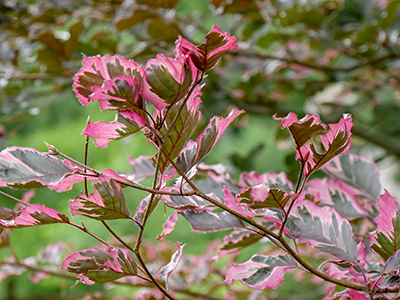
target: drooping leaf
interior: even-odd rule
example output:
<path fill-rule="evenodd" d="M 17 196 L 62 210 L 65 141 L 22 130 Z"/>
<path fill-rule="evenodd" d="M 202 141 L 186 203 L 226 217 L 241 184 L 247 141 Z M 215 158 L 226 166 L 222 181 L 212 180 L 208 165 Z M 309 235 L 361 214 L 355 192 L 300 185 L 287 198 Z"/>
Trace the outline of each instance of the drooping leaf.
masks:
<path fill-rule="evenodd" d="M 311 247 L 315 248 L 321 252 L 333 255 L 345 261 L 357 264 L 358 262 L 357 245 L 350 223 L 342 217 L 330 206 L 320 207 L 310 201 L 297 200 L 293 210 L 293 215 L 291 218 L 301 231 L 299 238 L 301 242 L 309 242 Z"/>
<path fill-rule="evenodd" d="M 87 248 L 77 252 L 67 257 L 60 268 L 69 272 L 75 273 L 81 278 L 78 282 L 82 281 L 88 285 L 92 285 L 96 283 L 101 283 L 110 282 L 126 276 L 136 276 L 138 271 L 137 263 L 133 261 L 127 249 L 117 248 L 112 249 L 110 248 L 105 249 L 98 247 L 96 248 Z"/>
<path fill-rule="evenodd" d="M 101 57 L 99 56 L 90 57 L 84 56 L 83 62 L 83 66 L 80 70 L 74 77 L 74 81 L 73 88 L 78 98 L 83 105 L 88 105 L 89 101 L 93 101 L 91 97 L 94 87 L 101 87 L 105 81 L 124 75 L 133 78 L 140 82 L 144 74 L 143 67 L 138 65 L 132 60 L 128 60 L 118 55 L 112 57 L 106 56 Z"/>
<path fill-rule="evenodd" d="M 182 257 L 184 244 L 181 247 L 181 243 L 176 243 L 176 245 L 178 249 L 172 256 L 170 262 L 160 270 L 160 279 L 166 283 L 166 287 L 168 291 L 169 289 L 168 279 L 171 273 L 175 270 L 179 263 Z"/>
<path fill-rule="evenodd" d="M 385 193 L 381 195 L 378 201 L 379 211 L 379 215 L 374 219 L 377 226 L 377 229 L 373 232 L 370 233 L 371 244 L 371 248 L 377 253 L 386 261 L 396 253 L 400 248 L 400 218 L 398 208 L 398 204 L 395 198 L 393 197 L 385 190 Z"/>
<path fill-rule="evenodd" d="M 226 273 L 224 283 L 231 285 L 234 281 L 239 280 L 245 285 L 253 289 L 259 290 L 270 289 L 274 289 L 283 283 L 283 277 L 286 270 L 296 268 L 297 265 L 294 259 L 290 256 L 276 255 L 278 256 L 264 256 L 256 253 L 250 260 L 242 264 L 234 264 L 229 267 Z"/>
<path fill-rule="evenodd" d="M 263 237 L 260 235 L 247 230 L 238 229 L 240 230 L 235 230 L 226 236 L 224 238 L 223 244 L 219 246 L 217 251 L 218 255 L 217 259 L 218 259 L 225 255 L 235 252 L 239 251 L 258 242 Z"/>
<path fill-rule="evenodd" d="M 83 194 L 70 202 L 70 207 L 72 215 L 84 215 L 91 218 L 99 220 L 109 220 L 114 219 L 129 218 L 129 213 L 122 190 L 119 184 L 106 177 L 101 177 L 94 184 L 94 192 L 88 196 Z"/>
<path fill-rule="evenodd" d="M 381 186 L 379 178 L 379 171 L 376 164 L 372 160 L 350 153 L 346 153 L 334 158 L 321 169 L 329 175 L 340 180 L 353 187 L 362 194 L 359 195 L 376 202 L 379 197 L 381 192 Z"/>
<path fill-rule="evenodd" d="M 93 123 L 89 123 L 82 133 L 82 135 L 86 135 L 91 138 L 96 139 L 95 143 L 98 147 L 102 148 L 108 146 L 110 141 L 120 139 L 128 136 L 137 132 L 141 130 L 146 123 L 142 116 L 135 112 L 131 111 L 119 111 L 114 121 L 110 122 L 101 121 Z"/>
<path fill-rule="evenodd" d="M 14 188 L 28 189 L 41 187 L 45 186 L 54 187 L 65 175 L 73 172 L 64 162 L 51 155 L 42 153 L 34 149 L 19 147 L 11 147 L 3 150 L 0 154 L 0 186 L 8 186 Z"/>
<path fill-rule="evenodd" d="M 179 102 L 168 110 L 163 126 L 159 131 L 160 135 L 164 142 L 164 147 L 160 163 L 160 172 L 162 173 L 170 163 L 168 157 L 171 159 L 175 159 L 190 137 L 201 117 L 201 114 L 197 108 L 201 101 L 199 97 L 200 93 L 200 87 L 197 86 L 181 111 Z M 157 156 L 157 154 L 153 159 L 153 164 L 155 165 Z M 174 121 L 177 116 L 177 119 L 174 123 Z"/>
<path fill-rule="evenodd" d="M 161 54 L 158 54 L 156 58 L 148 61 L 145 70 L 145 78 L 143 85 L 142 94 L 144 98 L 150 102 L 159 110 L 168 105 L 172 105 L 181 99 L 186 96 L 196 76 L 193 70 L 188 64 L 185 57 L 175 58 L 168 58 Z"/>
<path fill-rule="evenodd" d="M 44 225 L 56 223 L 69 223 L 69 218 L 64 214 L 59 212 L 54 209 L 38 204 L 31 204 L 21 209 L 22 210 L 18 212 L 8 211 L 9 215 L 4 217 L 4 210 L 3 215 L 0 219 L 0 227 L 5 228 L 21 228 L 33 226 Z"/>
<path fill-rule="evenodd" d="M 223 33 L 218 26 L 214 26 L 211 32 L 206 35 L 206 42 L 205 42 L 198 46 L 195 46 L 184 38 L 180 37 L 176 43 L 176 49 L 184 55 L 189 55 L 197 69 L 203 72 L 207 71 L 214 68 L 224 54 L 231 50 L 236 50 L 238 41 L 227 33 Z"/>

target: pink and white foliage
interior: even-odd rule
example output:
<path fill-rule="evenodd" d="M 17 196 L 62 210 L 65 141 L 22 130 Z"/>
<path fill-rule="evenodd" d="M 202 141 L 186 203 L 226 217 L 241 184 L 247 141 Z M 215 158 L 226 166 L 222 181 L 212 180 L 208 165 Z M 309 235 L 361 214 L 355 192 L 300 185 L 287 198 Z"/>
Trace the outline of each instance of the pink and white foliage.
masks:
<path fill-rule="evenodd" d="M 352 187 L 356 190 L 358 195 L 375 203 L 378 199 L 381 193 L 381 185 L 380 183 L 378 166 L 373 160 L 353 154 L 348 152 L 348 153 L 335 157 L 328 163 L 322 167 L 323 171 L 330 176 L 343 182 Z"/>
<path fill-rule="evenodd" d="M 314 192 L 316 199 L 313 201 L 322 205 L 328 205 L 333 207 L 344 217 L 351 220 L 357 218 L 370 216 L 369 214 L 360 202 L 358 195 L 358 191 L 339 180 L 335 180 L 327 178 L 316 178 L 307 182 L 307 190 L 303 191 L 303 194 Z"/>
<path fill-rule="evenodd" d="M 88 248 L 79 251 L 67 257 L 62 264 L 61 269 L 73 273 L 77 274 L 80 279 L 76 283 L 83 282 L 88 285 L 92 285 L 96 283 L 101 283 L 110 282 L 126 276 L 136 276 L 138 272 L 137 262 L 133 261 L 127 249 L 117 248 L 108 248 L 97 247 L 95 248 Z"/>
<path fill-rule="evenodd" d="M 35 149 L 20 147 L 9 147 L 0 152 L 0 186 L 3 187 L 9 186 L 15 188 L 19 188 L 26 189 L 47 186 L 51 188 L 56 186 L 57 184 L 64 176 L 73 172 L 71 168 L 61 160 L 53 156 L 41 152 Z"/>
<path fill-rule="evenodd" d="M 20 228 L 41 225 L 45 225 L 55 223 L 69 223 L 69 218 L 64 214 L 40 204 L 30 204 L 23 208 L 22 208 L 20 212 L 16 212 L 10 211 L 10 216 L 3 216 L 0 220 L 0 228 Z"/>
<path fill-rule="evenodd" d="M 206 128 L 200 133 L 197 139 L 197 151 L 196 155 L 192 158 L 191 162 L 191 166 L 195 165 L 199 162 L 208 154 L 218 141 L 225 130 L 231 123 L 235 118 L 245 112 L 234 109 L 229 113 L 228 118 L 217 117 L 213 117 L 210 121 Z"/>
<path fill-rule="evenodd" d="M 325 151 L 319 152 L 316 146 L 310 139 L 317 133 L 326 130 L 326 125 L 320 123 L 319 117 L 314 115 L 307 115 L 304 119 L 298 120 L 296 115 L 290 112 L 286 118 L 274 118 L 281 121 L 281 127 L 284 128 L 288 127 L 290 132 L 296 143 L 295 152 L 296 150 L 296 157 L 304 167 L 303 172 L 306 177 L 310 176 L 315 171 L 320 168 L 329 161 L 338 155 L 346 153 L 350 148 L 350 139 L 351 133 L 350 131 L 353 125 L 350 115 L 343 115 L 343 118 L 336 124 L 329 124 L 329 128 L 325 135 L 320 135 L 319 138 Z"/>
<path fill-rule="evenodd" d="M 94 86 L 92 89 L 94 93 L 90 95 L 90 99 L 99 103 L 101 110 L 124 110 L 129 109 L 135 111 L 144 111 L 143 101 L 140 99 L 139 94 L 140 91 L 137 85 L 137 79 L 125 75 L 121 75 L 112 79 L 107 80 L 100 86 Z"/>
<path fill-rule="evenodd" d="M 129 218 L 129 211 L 126 205 L 126 202 L 120 185 L 107 177 L 101 177 L 94 182 L 94 192 L 88 196 L 85 194 L 80 195 L 70 202 L 70 209 L 73 216 L 80 215 L 84 215 L 91 218 L 99 220 L 109 220 L 114 219 Z"/>
<path fill-rule="evenodd" d="M 393 197 L 385 190 L 384 194 L 382 194 L 378 200 L 379 214 L 374 220 L 378 228 L 373 232 L 370 233 L 371 244 L 371 248 L 377 253 L 385 260 L 389 259 L 396 251 L 400 249 L 400 219 L 397 200 Z"/>
<path fill-rule="evenodd" d="M 257 185 L 264 184 L 271 186 L 286 186 L 288 190 L 293 190 L 293 185 L 291 181 L 287 177 L 287 176 L 284 172 L 276 173 L 264 173 L 260 174 L 254 171 L 248 173 L 246 172 L 242 173 L 239 182 L 240 186 L 245 187 L 253 187 Z"/>
<path fill-rule="evenodd" d="M 292 219 L 301 231 L 299 238 L 300 243 L 309 243 L 311 247 L 316 248 L 318 251 L 336 256 L 344 261 L 358 264 L 359 260 L 357 250 L 357 244 L 350 224 L 347 220 L 340 216 L 334 208 L 328 206 L 320 207 L 310 201 L 304 200 L 297 200 L 292 211 Z"/>
<path fill-rule="evenodd" d="M 95 101 L 91 97 L 95 87 L 101 87 L 105 81 L 124 75 L 139 80 L 143 77 L 144 71 L 142 66 L 137 65 L 134 61 L 126 59 L 118 55 L 112 57 L 108 56 L 98 56 L 88 57 L 84 55 L 83 66 L 74 77 L 74 81 L 73 88 L 78 98 L 83 105 L 87 105 L 91 101 Z"/>
<path fill-rule="evenodd" d="M 188 55 L 191 59 L 196 68 L 202 72 L 208 71 L 216 66 L 222 56 L 231 50 L 236 50 L 238 41 L 227 33 L 223 33 L 218 26 L 214 26 L 211 32 L 206 35 L 206 42 L 205 42 L 198 46 L 193 45 L 192 43 L 181 37 L 179 37 L 176 43 L 176 48 L 175 53 L 178 55 Z"/>
<path fill-rule="evenodd" d="M 234 264 L 230 266 L 226 272 L 224 284 L 232 285 L 234 281 L 239 280 L 245 285 L 253 289 L 259 290 L 270 289 L 274 289 L 283 283 L 283 277 L 286 271 L 297 267 L 297 264 L 294 259 L 290 256 L 276 255 L 278 256 L 264 256 L 256 253 L 250 260 L 242 264 Z"/>

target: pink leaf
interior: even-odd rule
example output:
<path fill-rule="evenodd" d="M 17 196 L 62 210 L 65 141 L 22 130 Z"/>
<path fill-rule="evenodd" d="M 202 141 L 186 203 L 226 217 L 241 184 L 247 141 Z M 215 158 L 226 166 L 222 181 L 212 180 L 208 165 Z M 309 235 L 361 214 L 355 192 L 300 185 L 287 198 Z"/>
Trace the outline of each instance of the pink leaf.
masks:
<path fill-rule="evenodd" d="M 300 120 L 298 120 L 296 113 L 289 113 L 286 117 L 282 118 L 277 118 L 275 115 L 274 118 L 276 120 L 281 120 L 281 128 L 288 128 L 290 132 L 296 143 L 297 148 L 299 148 L 305 144 L 317 133 L 325 130 L 326 125 L 322 124 L 321 123 L 319 116 L 315 115 L 311 115 L 309 114 Z"/>
<path fill-rule="evenodd" d="M 292 182 L 288 180 L 286 173 L 283 172 L 279 173 L 264 173 L 260 174 L 254 171 L 249 173 L 245 172 L 241 174 L 240 185 L 244 187 L 253 187 L 260 184 L 266 184 L 269 186 L 283 186 L 287 187 L 287 190 L 292 190 L 293 186 Z"/>
<path fill-rule="evenodd" d="M 225 130 L 228 126 L 236 117 L 245 111 L 239 111 L 235 109 L 230 112 L 230 113 L 226 119 L 219 117 L 213 117 L 210 121 L 206 128 L 200 133 L 197 139 L 197 151 L 196 155 L 192 158 L 191 165 L 192 166 L 196 165 L 199 162 L 208 154 L 215 145 Z"/>
<path fill-rule="evenodd" d="M 227 271 L 225 276 L 226 278 L 224 283 L 231 285 L 236 280 L 240 280 L 245 285 L 253 289 L 259 290 L 270 289 L 274 289 L 283 283 L 283 277 L 286 270 L 296 268 L 297 264 L 292 257 L 280 255 L 276 256 L 264 256 L 256 253 L 250 260 L 242 264 L 235 264 L 230 266 Z"/>
<path fill-rule="evenodd" d="M 297 200 L 292 210 L 294 217 L 292 219 L 301 231 L 299 239 L 302 243 L 309 242 L 311 247 L 315 248 L 323 253 L 328 253 L 336 256 L 343 260 L 356 264 L 358 263 L 357 244 L 350 223 L 342 217 L 330 206 L 320 207 L 310 201 Z"/>
<path fill-rule="evenodd" d="M 110 282 L 126 276 L 136 276 L 138 271 L 137 264 L 131 257 L 127 249 L 117 248 L 102 248 L 99 247 L 95 248 L 87 248 L 77 252 L 67 257 L 60 268 L 72 273 L 76 273 L 81 278 L 78 282 L 84 281 L 83 282 L 88 285 L 92 285 L 96 283 L 101 283 Z"/>
<path fill-rule="evenodd" d="M 201 117 L 201 114 L 197 108 L 201 101 L 199 97 L 201 93 L 201 88 L 197 85 L 185 105 L 181 110 L 179 103 L 169 108 L 164 119 L 164 126 L 158 131 L 163 141 L 163 146 L 164 150 L 161 157 L 161 161 L 159 167 L 161 174 L 170 163 L 169 159 L 175 159 L 179 154 L 181 150 L 189 139 L 196 127 Z M 155 165 L 157 156 L 156 154 L 153 159 L 153 164 Z M 157 139 L 154 144 L 159 147 Z"/>
<path fill-rule="evenodd" d="M 321 179 L 317 178 L 319 179 L 314 179 L 307 182 L 307 190 L 304 192 L 307 193 L 314 192 L 316 199 L 313 201 L 317 203 L 321 201 L 321 204 L 332 206 L 345 218 L 352 220 L 353 219 L 362 217 L 369 216 L 369 214 L 365 209 L 361 203 L 359 202 L 358 191 L 339 180 L 328 179 L 326 178 Z"/>
<path fill-rule="evenodd" d="M 129 213 L 122 190 L 119 184 L 107 177 L 102 177 L 95 181 L 94 186 L 95 190 L 91 195 L 87 196 L 83 194 L 70 202 L 70 207 L 72 215 L 84 215 L 97 220 L 109 220 L 114 219 L 129 218 Z"/>
<path fill-rule="evenodd" d="M 51 188 L 55 186 L 64 176 L 73 172 L 71 168 L 61 160 L 51 155 L 40 152 L 35 149 L 19 147 L 9 147 L 0 152 L 0 186 L 9 186 L 13 188 L 18 188 L 27 189 L 47 186 Z"/>
<path fill-rule="evenodd" d="M 109 142 L 113 140 L 120 139 L 137 132 L 143 127 L 146 123 L 142 116 L 135 112 L 129 111 L 119 111 L 116 118 L 113 122 L 109 122 L 101 121 L 93 123 L 89 123 L 86 128 L 81 135 L 86 135 L 97 140 L 95 143 L 98 147 L 102 148 L 108 146 Z"/>
<path fill-rule="evenodd" d="M 142 94 L 144 98 L 150 102 L 159 110 L 160 110 L 167 106 L 175 103 L 181 99 L 187 94 L 195 79 L 195 69 L 190 66 L 185 57 L 172 58 L 168 58 L 161 54 L 158 54 L 156 59 L 152 59 L 147 62 L 145 70 L 145 79 L 143 82 Z"/>
<path fill-rule="evenodd" d="M 320 168 L 329 161 L 338 155 L 346 153 L 350 148 L 350 139 L 351 133 L 350 131 L 353 125 L 350 115 L 343 115 L 343 117 L 338 124 L 330 124 L 327 133 L 324 135 L 319 137 L 324 149 L 322 152 L 316 151 L 317 147 L 310 139 L 317 133 L 326 129 L 326 125 L 320 123 L 319 117 L 314 115 L 308 115 L 299 121 L 294 113 L 290 113 L 286 118 L 275 118 L 278 120 L 282 120 L 281 125 L 283 128 L 288 127 L 296 143 L 296 157 L 304 167 L 303 172 L 306 177 L 310 176 L 315 171 Z"/>
<path fill-rule="evenodd" d="M 101 87 L 106 80 L 109 80 L 117 77 L 123 75 L 134 78 L 140 81 L 144 73 L 143 67 L 139 66 L 132 60 L 128 60 L 118 55 L 112 57 L 106 56 L 101 57 L 99 56 L 90 57 L 84 56 L 83 62 L 83 66 L 80 70 L 74 77 L 74 81 L 73 88 L 78 98 L 83 105 L 87 105 L 92 100 L 91 97 L 94 87 Z"/>
<path fill-rule="evenodd" d="M 179 263 L 181 259 L 184 245 L 181 246 L 181 243 L 176 243 L 176 245 L 178 249 L 172 256 L 170 262 L 160 270 L 160 279 L 166 283 L 166 287 L 168 291 L 169 289 L 168 279 L 171 273 L 175 270 Z"/>
<path fill-rule="evenodd" d="M 231 50 L 236 50 L 238 41 L 227 33 L 223 33 L 218 26 L 214 26 L 211 32 L 206 35 L 206 42 L 198 46 L 194 45 L 185 39 L 181 37 L 177 40 L 175 53 L 178 55 L 189 55 L 192 61 L 196 68 L 203 72 L 207 71 L 214 68 L 224 54 Z"/>
<path fill-rule="evenodd" d="M 385 193 L 378 198 L 379 214 L 374 220 L 377 225 L 377 229 L 374 232 L 370 233 L 371 244 L 371 248 L 383 258 L 386 260 L 393 255 L 396 251 L 400 249 L 400 218 L 398 208 L 398 204 L 395 198 L 393 197 L 385 190 Z"/>
<path fill-rule="evenodd" d="M 102 86 L 95 86 L 92 88 L 93 92 L 90 96 L 91 101 L 98 101 L 102 110 L 127 110 L 136 111 L 144 116 L 144 111 L 145 109 L 143 100 L 139 94 L 139 89 L 136 78 L 129 77 L 124 75 L 122 75 L 115 78 L 111 79 L 105 81 Z"/>
<path fill-rule="evenodd" d="M 20 213 L 10 213 L 10 217 L 2 217 L 0 220 L 0 227 L 7 228 L 18 228 L 56 223 L 69 223 L 68 217 L 64 214 L 59 212 L 54 209 L 38 204 L 31 204 L 21 209 Z"/>
<path fill-rule="evenodd" d="M 157 240 L 160 241 L 161 241 L 173 231 L 177 222 L 178 222 L 178 211 L 176 210 L 174 211 L 173 211 L 171 215 L 166 221 L 164 224 L 163 228 L 163 232 L 159 235 L 157 236 Z"/>

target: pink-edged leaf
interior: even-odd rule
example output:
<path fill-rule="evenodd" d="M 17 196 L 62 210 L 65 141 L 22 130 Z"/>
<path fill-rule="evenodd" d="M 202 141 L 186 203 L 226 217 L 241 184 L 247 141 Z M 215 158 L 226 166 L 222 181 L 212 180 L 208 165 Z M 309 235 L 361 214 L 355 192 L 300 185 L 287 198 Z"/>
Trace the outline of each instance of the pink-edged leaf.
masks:
<path fill-rule="evenodd" d="M 238 229 L 240 230 L 235 230 L 226 236 L 224 238 L 223 244 L 219 246 L 217 251 L 218 255 L 217 259 L 218 259 L 225 255 L 230 254 L 234 252 L 241 251 L 241 250 L 258 242 L 263 237 L 258 234 L 252 232 L 248 230 Z M 265 227 L 265 224 L 262 225 Z"/>
<path fill-rule="evenodd" d="M 358 195 L 358 191 L 339 180 L 335 180 L 326 178 L 321 179 L 317 178 L 307 182 L 307 189 L 304 193 L 313 193 L 316 198 L 313 202 L 319 202 L 324 205 L 328 205 L 334 207 L 343 218 L 352 219 L 369 216 L 369 214 L 360 202 Z"/>
<path fill-rule="evenodd" d="M 385 193 L 381 195 L 378 201 L 379 211 L 379 215 L 374 219 L 377 226 L 377 228 L 374 232 L 370 233 L 371 244 L 371 248 L 382 257 L 385 261 L 389 259 L 396 251 L 400 249 L 400 218 L 398 208 L 398 204 L 395 198 L 393 197 L 385 190 Z"/>
<path fill-rule="evenodd" d="M 297 265 L 294 259 L 290 256 L 276 255 L 278 256 L 264 256 L 256 253 L 250 260 L 242 264 L 234 264 L 229 267 L 225 275 L 226 278 L 224 283 L 231 285 L 234 281 L 239 280 L 245 285 L 253 289 L 259 290 L 270 289 L 274 289 L 283 283 L 283 277 L 286 270 L 296 268 Z"/>
<path fill-rule="evenodd" d="M 142 94 L 144 98 L 150 102 L 159 110 L 167 106 L 175 103 L 186 96 L 195 78 L 195 69 L 192 68 L 185 57 L 172 58 L 168 58 L 161 54 L 158 54 L 156 58 L 148 61 L 145 68 L 145 78 L 143 85 Z"/>
<path fill-rule="evenodd" d="M 74 81 L 73 88 L 78 98 L 82 104 L 87 105 L 90 101 L 94 101 L 91 97 L 95 87 L 101 88 L 105 81 L 116 78 L 123 75 L 128 77 L 135 78 L 140 82 L 144 74 L 143 67 L 138 65 L 132 60 L 128 60 L 118 55 L 112 57 L 106 56 L 101 57 L 99 56 L 90 57 L 84 56 L 83 62 L 83 66 L 74 77 Z"/>
<path fill-rule="evenodd" d="M 319 116 L 315 115 L 311 115 L 309 114 L 300 120 L 298 120 L 297 115 L 291 112 L 286 117 L 282 118 L 277 118 L 275 115 L 274 118 L 276 120 L 281 120 L 281 128 L 288 128 L 296 144 L 296 147 L 299 148 L 306 144 L 316 133 L 326 130 L 326 125 L 322 124 L 321 123 Z"/>
<path fill-rule="evenodd" d="M 166 287 L 168 291 L 169 289 L 168 279 L 171 273 L 175 270 L 179 263 L 182 257 L 184 245 L 181 246 L 181 243 L 176 243 L 176 245 L 178 249 L 172 256 L 170 262 L 160 270 L 160 279 L 166 283 Z"/>
<path fill-rule="evenodd" d="M 340 180 L 353 187 L 358 191 L 359 195 L 376 202 L 381 192 L 381 186 L 379 178 L 379 171 L 375 162 L 369 159 L 351 153 L 347 153 L 334 158 L 321 169 L 329 175 Z"/>
<path fill-rule="evenodd" d="M 322 152 L 317 151 L 315 144 L 310 140 L 314 135 L 326 129 L 326 125 L 320 123 L 319 117 L 315 115 L 308 115 L 299 121 L 294 113 L 289 113 L 287 117 L 283 118 L 276 118 L 277 120 L 281 120 L 281 127 L 289 129 L 296 143 L 296 157 L 304 167 L 303 173 L 306 177 L 310 176 L 313 172 L 320 168 L 329 161 L 338 155 L 346 153 L 350 148 L 350 139 L 351 133 L 350 131 L 353 125 L 350 115 L 343 115 L 343 117 L 338 124 L 330 124 L 326 134 L 319 137 L 324 149 Z"/>
<path fill-rule="evenodd" d="M 350 148 L 350 139 L 351 133 L 350 131 L 353 125 L 350 115 L 344 115 L 338 124 L 329 124 L 329 129 L 327 133 L 319 137 L 324 147 L 325 151 L 321 152 L 317 151 L 313 143 L 309 143 L 301 147 L 297 153 L 296 157 L 305 163 L 304 174 L 308 177 L 312 173 L 321 167 L 336 156 L 346 153 Z"/>
<path fill-rule="evenodd" d="M 101 177 L 94 184 L 94 192 L 88 196 L 84 194 L 75 198 L 75 199 L 70 202 L 70 207 L 72 215 L 83 215 L 98 220 L 109 220 L 114 219 L 129 218 L 129 211 L 126 204 L 122 189 L 118 183 L 106 177 Z"/>
<path fill-rule="evenodd" d="M 126 276 L 136 276 L 138 271 L 137 263 L 133 261 L 127 249 L 117 248 L 108 248 L 106 249 L 98 247 L 96 248 L 87 248 L 77 252 L 67 257 L 62 264 L 61 269 L 77 274 L 85 284 L 90 285 L 97 283 L 101 283 L 110 282 Z"/>
<path fill-rule="evenodd" d="M 340 216 L 334 208 L 326 206 L 324 207 L 320 207 L 310 201 L 304 200 L 297 200 L 293 210 L 293 214 L 292 219 L 301 231 L 299 238 L 302 243 L 309 242 L 310 246 L 318 250 L 323 253 L 334 255 L 343 260 L 349 262 L 356 264 L 358 263 L 357 244 L 350 224 L 347 220 Z"/>
<path fill-rule="evenodd" d="M 213 117 L 210 121 L 206 128 L 200 133 L 197 139 L 197 153 L 192 159 L 189 169 L 201 161 L 211 150 L 215 145 L 225 130 L 228 126 L 236 117 L 245 112 L 233 109 L 230 113 L 226 119 L 219 117 Z"/>
<path fill-rule="evenodd" d="M 45 225 L 55 223 L 69 223 L 69 218 L 64 214 L 59 212 L 54 209 L 38 204 L 31 204 L 21 209 L 22 210 L 18 212 L 11 211 L 10 215 L 0 218 L 0 227 L 7 228 L 20 228 L 41 225 Z"/>
<path fill-rule="evenodd" d="M 101 110 L 127 110 L 144 111 L 144 101 L 139 95 L 136 78 L 129 77 L 124 75 L 122 75 L 105 81 L 102 86 L 95 86 L 92 88 L 93 92 L 90 96 L 90 100 L 99 102 Z"/>
<path fill-rule="evenodd" d="M 243 228 L 245 227 L 241 220 L 235 216 L 227 212 L 214 213 L 214 212 L 207 210 L 186 210 L 178 212 L 190 223 L 193 231 L 205 232 L 209 232 L 231 229 Z"/>
<path fill-rule="evenodd" d="M 240 191 L 240 194 L 236 196 L 240 199 L 240 203 L 246 204 L 249 208 L 253 209 L 274 208 L 278 208 L 284 210 L 285 205 L 292 199 L 298 195 L 292 193 L 284 191 L 278 188 L 269 188 L 266 184 L 261 184 L 250 188 L 246 188 Z"/>
<path fill-rule="evenodd" d="M 211 32 L 206 35 L 206 41 L 197 47 L 185 39 L 181 37 L 177 40 L 176 45 L 176 52 L 181 55 L 189 55 L 192 61 L 196 68 L 203 72 L 207 71 L 214 68 L 224 54 L 231 50 L 236 50 L 238 41 L 227 33 L 223 33 L 218 26 L 214 26 Z"/>
<path fill-rule="evenodd" d="M 180 102 L 172 106 L 168 111 L 164 122 L 164 126 L 159 130 L 160 135 L 163 140 L 164 150 L 161 157 L 160 168 L 161 174 L 170 163 L 167 157 L 174 159 L 177 157 L 181 150 L 189 139 L 201 117 L 201 114 L 197 108 L 201 101 L 199 97 L 201 88 L 197 85 L 193 92 L 183 108 L 184 109 L 180 109 Z M 157 155 L 153 159 L 153 164 L 155 164 Z M 174 123 L 174 121 L 177 116 L 177 119 Z"/>
<path fill-rule="evenodd" d="M 120 139 L 128 136 L 137 132 L 141 130 L 146 123 L 142 116 L 135 112 L 131 111 L 119 111 L 116 118 L 113 122 L 109 122 L 101 121 L 93 123 L 89 123 L 81 135 L 86 135 L 96 140 L 95 144 L 101 148 L 108 146 L 110 141 Z"/>
<path fill-rule="evenodd" d="M 397 250 L 393 255 L 386 260 L 384 268 L 382 272 L 383 273 L 389 273 L 394 270 L 398 270 L 400 267 L 400 250 Z"/>
<path fill-rule="evenodd" d="M 9 147 L 0 152 L 0 186 L 8 186 L 13 188 L 26 189 L 37 188 L 45 186 L 51 187 L 57 184 L 65 175 L 74 172 L 61 160 L 48 154 L 43 153 L 31 148 L 15 147 Z"/>
<path fill-rule="evenodd" d="M 149 156 L 140 156 L 137 158 L 128 157 L 128 160 L 133 170 L 133 172 L 128 175 L 133 178 L 136 182 L 140 182 L 146 178 L 154 176 L 155 170 L 155 169 L 151 161 L 151 157 Z"/>
<path fill-rule="evenodd" d="M 349 300 L 347 299 L 354 300 L 370 300 L 370 299 L 369 295 L 363 292 L 349 289 L 347 289 L 338 293 L 335 293 L 335 295 L 331 296 L 330 295 L 324 298 L 323 300 Z M 378 298 L 381 299 L 386 299 L 384 298 Z"/>

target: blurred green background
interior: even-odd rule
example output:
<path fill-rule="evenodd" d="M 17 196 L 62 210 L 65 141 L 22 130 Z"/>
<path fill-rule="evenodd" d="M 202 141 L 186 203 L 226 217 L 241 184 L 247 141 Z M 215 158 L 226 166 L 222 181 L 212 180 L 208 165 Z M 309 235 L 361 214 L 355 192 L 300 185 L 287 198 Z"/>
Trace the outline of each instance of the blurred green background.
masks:
<path fill-rule="evenodd" d="M 180 35 L 198 45 L 215 24 L 239 40 L 239 51 L 225 56 L 218 67 L 209 72 L 203 92 L 201 109 L 203 113 L 202 129 L 213 115 L 225 116 L 235 106 L 248 112 L 234 123 L 204 162 L 211 164 L 222 163 L 226 165 L 236 179 L 241 171 L 286 172 L 291 180 L 296 181 L 298 169 L 293 153 L 293 146 L 287 133 L 280 130 L 278 122 L 273 120 L 272 115 L 284 116 L 292 110 L 301 117 L 307 113 L 318 113 L 324 122 L 337 122 L 343 113 L 351 113 L 355 124 L 351 151 L 373 158 L 383 170 L 389 165 L 396 167 L 396 173 L 390 170 L 388 185 L 396 181 L 400 146 L 400 93 L 398 89 L 400 80 L 399 1 L 348 0 L 338 1 L 288 1 L 214 0 L 210 1 L 174 0 L 101 1 L 55 0 L 19 1 L 10 0 L 0 2 L 0 142 L 3 147 L 13 146 L 30 147 L 46 152 L 45 141 L 72 157 L 82 161 L 84 156 L 84 137 L 80 136 L 89 115 L 92 121 L 112 121 L 114 113 L 99 111 L 97 104 L 82 106 L 72 92 L 72 76 L 81 68 L 82 55 L 121 55 L 143 64 L 158 53 L 173 55 L 174 41 Z M 0 299 L 81 299 L 86 292 L 101 290 L 107 300 L 119 294 L 132 299 L 133 288 L 123 287 L 108 289 L 102 286 L 86 286 L 82 284 L 70 290 L 73 280 L 50 278 L 34 284 L 24 275 L 15 275 L 0 281 Z M 61 240 L 79 249 L 95 246 L 97 241 L 68 226 L 56 225 L 15 230 L 10 237 L 17 258 L 35 257 L 45 244 Z M 140 134 L 110 143 L 108 148 L 100 149 L 89 143 L 89 165 L 98 170 L 109 168 L 125 173 L 132 172 L 126 157 L 155 154 L 155 148 Z M 166 239 L 186 243 L 185 253 L 204 254 L 208 242 L 227 233 L 200 234 L 192 232 L 185 220 L 179 220 L 177 229 Z M 325 288 L 294 284 L 293 275 L 278 291 L 266 291 L 262 294 L 270 299 L 321 299 Z M 78 186 L 71 191 L 60 194 L 43 189 L 37 190 L 32 202 L 52 207 L 69 215 L 68 204 L 84 187 Z M 145 238 L 154 242 L 170 212 L 160 205 L 146 227 Z M 86 218 L 74 217 L 74 223 L 84 222 L 86 226 L 105 239 L 111 238 L 102 226 Z M 124 220 L 109 223 L 121 235 L 137 234 L 137 228 Z M 131 213 L 146 194 L 126 189 L 125 194 Z M 248 248 L 238 259 L 239 263 L 261 249 L 259 244 Z M 0 195 L 0 206 L 13 208 L 15 202 Z M 9 248 L 0 248 L 0 260 L 10 255 Z M 4 189 L 9 194 L 21 198 L 23 192 Z"/>

